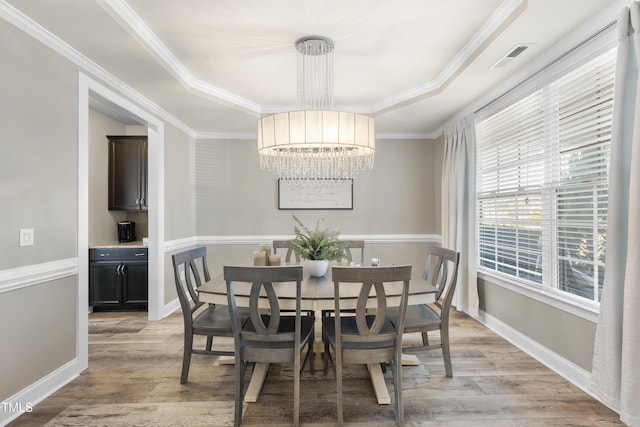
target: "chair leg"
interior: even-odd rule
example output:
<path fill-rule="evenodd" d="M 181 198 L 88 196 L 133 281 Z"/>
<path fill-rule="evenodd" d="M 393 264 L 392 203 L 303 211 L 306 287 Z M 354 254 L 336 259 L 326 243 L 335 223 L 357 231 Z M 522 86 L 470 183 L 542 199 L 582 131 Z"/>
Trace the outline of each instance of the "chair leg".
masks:
<path fill-rule="evenodd" d="M 326 375 L 328 371 L 329 360 L 330 356 L 329 349 L 329 345 L 328 340 L 324 339 L 324 337 L 323 336 L 324 344 L 324 359 L 323 374 Z"/>
<path fill-rule="evenodd" d="M 342 402 L 343 387 L 342 374 L 343 376 L 342 367 L 342 361 L 340 355 L 336 355 L 336 361 L 335 365 L 336 373 L 337 397 L 337 411 L 338 425 L 341 426 L 343 425 L 343 400 Z"/>
<path fill-rule="evenodd" d="M 243 396 L 244 386 L 244 380 L 245 362 L 238 357 L 235 357 L 235 375 L 236 379 L 235 384 L 236 385 L 235 390 L 234 417 L 234 427 L 239 427 L 241 423 L 242 419 L 242 410 L 244 395 Z"/>
<path fill-rule="evenodd" d="M 422 336 L 423 346 L 427 346 L 429 345 L 429 341 L 428 334 L 425 330 L 425 332 L 422 332 Z"/>
<path fill-rule="evenodd" d="M 295 427 L 299 426 L 300 399 L 300 357 L 301 356 L 297 355 L 295 360 L 294 375 L 294 409 L 293 422 Z"/>
<path fill-rule="evenodd" d="M 310 337 L 307 342 L 308 344 L 308 350 L 307 354 L 310 358 L 311 360 L 309 361 L 310 365 L 310 370 L 311 374 L 315 374 L 315 353 L 314 349 L 315 331 L 315 319 L 314 321 L 314 326 L 312 326 L 311 334 Z"/>
<path fill-rule="evenodd" d="M 181 378 L 180 383 L 184 385 L 187 381 L 190 367 L 190 363 L 192 351 L 193 339 L 193 335 L 190 333 L 185 333 L 184 337 L 184 345 L 183 358 Z"/>
<path fill-rule="evenodd" d="M 445 369 L 446 376 L 450 378 L 453 376 L 452 371 L 451 357 L 450 353 L 448 328 L 442 328 L 440 332 L 441 332 L 441 340 L 443 357 L 444 361 Z"/>
<path fill-rule="evenodd" d="M 315 357 L 313 335 L 312 335 L 308 342 L 308 349 L 307 356 L 311 359 L 309 360 L 310 368 L 310 373 L 313 374 L 315 373 L 315 365 L 314 361 Z"/>
<path fill-rule="evenodd" d="M 402 399 L 402 367 L 401 360 L 393 360 L 392 363 L 392 370 L 394 382 L 395 406 L 396 417 L 396 421 L 398 426 L 403 426 L 404 422 L 404 413 Z"/>
<path fill-rule="evenodd" d="M 213 336 L 207 336 L 206 345 L 206 349 L 207 351 L 211 351 L 213 342 Z"/>

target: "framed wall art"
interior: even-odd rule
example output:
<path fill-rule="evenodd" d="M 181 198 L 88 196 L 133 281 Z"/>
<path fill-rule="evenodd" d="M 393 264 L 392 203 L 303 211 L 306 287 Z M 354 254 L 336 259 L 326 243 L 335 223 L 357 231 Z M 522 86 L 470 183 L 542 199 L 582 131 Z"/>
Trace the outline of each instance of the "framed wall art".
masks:
<path fill-rule="evenodd" d="M 278 179 L 278 208 L 282 210 L 333 210 L 337 209 L 348 210 L 353 209 L 353 180 L 321 180 L 303 181 Z"/>

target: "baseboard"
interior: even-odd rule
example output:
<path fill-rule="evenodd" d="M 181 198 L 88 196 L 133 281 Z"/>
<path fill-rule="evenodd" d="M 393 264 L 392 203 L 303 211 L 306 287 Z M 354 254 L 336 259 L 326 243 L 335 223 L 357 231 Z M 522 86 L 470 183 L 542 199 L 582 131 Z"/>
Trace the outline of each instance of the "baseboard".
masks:
<path fill-rule="evenodd" d="M 180 303 L 177 297 L 171 301 L 163 306 L 161 314 L 161 318 L 164 318 L 180 308 Z"/>
<path fill-rule="evenodd" d="M 0 407 L 0 426 L 4 426 L 21 415 L 26 412 L 30 412 L 35 405 L 43 400 L 65 385 L 77 378 L 79 374 L 79 367 L 77 358 L 69 362 L 42 378 L 21 391 L 3 401 Z"/>
<path fill-rule="evenodd" d="M 492 316 L 484 311 L 480 311 L 476 319 L 487 327 L 561 376 L 591 396 L 599 400 L 589 389 L 590 381 L 590 373 L 582 368 L 578 366 L 513 328 Z"/>

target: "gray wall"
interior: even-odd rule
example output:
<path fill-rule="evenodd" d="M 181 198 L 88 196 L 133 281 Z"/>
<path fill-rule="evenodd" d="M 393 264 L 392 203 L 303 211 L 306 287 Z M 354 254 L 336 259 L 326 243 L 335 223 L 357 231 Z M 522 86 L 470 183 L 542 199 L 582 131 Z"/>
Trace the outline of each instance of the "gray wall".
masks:
<path fill-rule="evenodd" d="M 195 171 L 195 141 L 187 135 L 170 125 L 165 125 L 165 145 L 164 149 L 165 167 L 165 239 L 169 241 L 184 238 L 196 236 L 196 201 L 195 182 L 196 178 Z"/>
<path fill-rule="evenodd" d="M 165 219 L 165 240 L 170 241 L 193 238 L 197 235 L 196 228 L 196 183 L 195 160 L 195 141 L 172 126 L 166 126 L 165 131 Z M 169 304 L 177 298 L 173 274 L 171 255 L 174 251 L 165 253 L 164 272 L 165 279 L 164 286 L 164 304 Z"/>
<path fill-rule="evenodd" d="M 314 226 L 317 218 L 323 218 L 326 225 L 339 229 L 342 234 L 438 234 L 437 218 L 440 202 L 436 197 L 436 188 L 441 185 L 439 159 L 434 158 L 435 144 L 431 141 L 418 140 L 392 141 L 377 141 L 375 165 L 373 170 L 361 172 L 353 181 L 353 210 L 303 210 L 294 212 L 307 226 Z M 293 234 L 292 210 L 279 210 L 277 202 L 277 182 L 269 171 L 260 170 L 255 141 L 200 141 L 196 142 L 197 162 L 197 235 L 228 235 Z"/>
<path fill-rule="evenodd" d="M 0 219 L 0 271 L 76 257 L 77 201 L 77 154 L 76 69 L 60 56 L 4 21 L 0 20 L 0 121 L 0 142 L 2 149 L 0 160 Z M 2 401 L 75 358 L 76 276 L 0 292 L 0 397 Z M 19 247 L 18 232 L 19 228 L 33 228 L 35 245 Z"/>
<path fill-rule="evenodd" d="M 514 329 L 589 372 L 591 371 L 596 325 L 592 322 L 566 312 L 484 280 L 480 279 L 478 285 L 480 301 L 480 309 Z"/>
<path fill-rule="evenodd" d="M 277 182 L 271 173 L 260 169 L 255 141 L 212 141 L 198 140 L 196 144 L 197 208 L 197 235 L 202 237 L 213 236 L 232 236 L 293 235 L 294 222 L 292 216 L 294 212 L 309 228 L 314 227 L 318 219 L 324 219 L 323 226 L 337 229 L 344 235 L 412 234 L 439 234 L 440 201 L 438 188 L 441 184 L 441 149 L 438 141 L 410 140 L 377 140 L 375 166 L 372 170 L 362 172 L 355 177 L 353 187 L 353 210 L 278 210 Z M 422 270 L 424 244 L 398 243 L 367 244 L 364 258 L 379 257 L 386 263 L 411 263 Z M 218 272 L 223 264 L 248 262 L 257 244 L 239 245 L 213 245 L 209 249 L 213 273 Z"/>
<path fill-rule="evenodd" d="M 24 35 L 4 20 L 0 20 L 0 55 L 2 59 L 0 67 L 0 140 L 2 151 L 0 158 L 0 200 L 2 224 L 0 228 L 0 269 L 10 268 L 75 256 L 76 221 L 77 205 L 76 199 L 77 153 L 76 77 L 74 68 L 56 54 L 31 38 Z M 35 246 L 19 247 L 19 228 L 34 228 Z"/>
<path fill-rule="evenodd" d="M 4 20 L 0 19 L 0 100 L 0 142 L 3 154 L 0 158 L 0 204 L 2 208 L 0 234 L 0 272 L 6 272 L 11 279 L 0 283 L 0 401 L 4 401 L 74 360 L 76 356 L 77 295 L 78 278 L 70 265 L 85 248 L 77 248 L 78 208 L 78 110 L 78 67 Z M 166 239 L 193 238 L 195 231 L 194 140 L 166 122 L 164 129 L 165 169 L 166 175 L 164 228 Z M 99 173 L 89 177 L 101 188 L 94 193 L 90 190 L 90 223 L 101 229 L 116 229 L 105 224 L 119 220 L 103 210 L 106 178 Z M 89 141 L 102 140 L 107 133 L 122 133 L 122 125 L 104 116 L 90 113 Z M 64 277 L 33 283 L 31 276 L 45 264 L 56 264 Z M 103 168 L 106 151 L 99 150 L 91 153 L 88 169 L 95 173 Z M 19 247 L 19 228 L 34 228 L 35 246 Z M 93 231 L 91 236 L 92 243 L 112 240 L 114 234 Z M 165 296 L 166 303 L 174 299 L 175 293 Z M 166 282 L 172 285 L 172 276 L 167 276 Z"/>
<path fill-rule="evenodd" d="M 70 277 L 23 288 L 19 290 L 0 294 L 0 342 L 3 346 L 0 355 L 0 400 L 4 402 L 9 397 L 19 392 L 75 358 L 76 328 L 76 277 Z"/>

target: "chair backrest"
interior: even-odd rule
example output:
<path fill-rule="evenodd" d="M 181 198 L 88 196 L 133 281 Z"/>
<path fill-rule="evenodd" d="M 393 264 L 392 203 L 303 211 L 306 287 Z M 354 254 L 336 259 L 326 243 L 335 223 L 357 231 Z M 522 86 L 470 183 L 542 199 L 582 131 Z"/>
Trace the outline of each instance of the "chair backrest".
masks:
<path fill-rule="evenodd" d="M 303 277 L 303 266 L 257 267 L 224 266 L 224 277 L 227 287 L 227 294 L 237 355 L 248 361 L 280 363 L 293 362 L 299 355 L 299 348 L 301 340 L 301 285 Z M 295 282 L 295 324 L 294 331 L 279 332 L 281 322 L 288 316 L 281 316 L 280 302 L 278 298 L 278 286 L 286 286 L 290 288 L 290 283 L 279 282 Z M 250 282 L 249 311 L 249 320 L 251 327 L 243 327 L 238 311 L 237 299 L 235 288 L 236 282 Z M 291 298 L 291 292 L 287 292 L 287 296 Z"/>
<path fill-rule="evenodd" d="M 352 249 L 360 249 L 360 264 L 364 265 L 364 256 L 365 240 L 343 240 L 342 242 L 346 243 L 345 252 L 346 257 L 349 262 L 353 262 L 353 256 Z"/>
<path fill-rule="evenodd" d="M 291 240 L 274 240 L 272 244 L 275 254 L 277 251 L 277 249 L 287 249 L 285 257 L 285 262 L 291 262 L 292 255 L 295 255 L 295 261 L 300 263 L 300 256 L 293 243 Z"/>
<path fill-rule="evenodd" d="M 401 352 L 402 334 L 404 327 L 412 267 L 407 265 L 404 266 L 382 267 L 346 267 L 333 266 L 332 271 L 332 279 L 334 283 L 334 295 L 336 318 L 335 323 L 337 352 L 341 352 L 342 348 L 347 349 L 365 350 L 370 353 L 373 348 L 380 350 L 375 356 L 387 361 L 392 359 L 394 351 Z M 339 319 L 341 297 L 345 297 L 344 292 L 355 296 L 357 291 L 356 317 L 357 333 L 346 334 L 341 331 L 341 323 Z M 383 330 L 387 317 L 387 308 L 389 304 L 399 306 L 397 324 L 392 332 Z"/>
<path fill-rule="evenodd" d="M 444 315 L 448 312 L 456 286 L 460 253 L 453 250 L 431 245 L 427 246 L 427 264 L 425 274 L 425 280 L 436 288 L 435 302 L 442 310 Z"/>
<path fill-rule="evenodd" d="M 205 247 L 201 247 L 174 254 L 172 257 L 175 283 L 178 296 L 185 321 L 191 323 L 192 319 L 192 313 L 203 305 L 198 296 L 197 289 L 205 282 L 210 280 L 210 275 L 207 264 Z"/>

